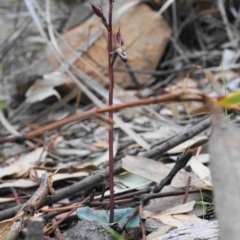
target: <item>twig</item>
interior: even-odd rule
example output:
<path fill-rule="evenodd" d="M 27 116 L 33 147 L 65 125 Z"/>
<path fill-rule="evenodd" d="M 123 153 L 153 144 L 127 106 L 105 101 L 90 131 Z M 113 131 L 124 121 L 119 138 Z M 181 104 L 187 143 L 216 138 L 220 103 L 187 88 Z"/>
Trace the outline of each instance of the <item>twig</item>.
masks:
<path fill-rule="evenodd" d="M 56 227 L 54 231 L 54 233 L 57 239 L 60 240 L 64 240 L 64 238 L 61 233 L 58 227 Z M 54 219 L 53 217 L 52 222 L 53 225 L 57 222 L 55 218 Z"/>
<path fill-rule="evenodd" d="M 107 182 L 104 182 L 103 185 L 100 199 L 101 203 L 104 199 L 104 198 L 107 186 Z"/>
<path fill-rule="evenodd" d="M 125 221 L 122 225 L 121 227 L 120 225 L 121 228 L 119 232 L 122 233 L 131 219 L 137 214 L 139 209 L 137 207 L 134 212 L 127 217 Z"/>
<path fill-rule="evenodd" d="M 183 90 L 179 90 L 181 91 L 176 91 L 176 94 L 167 94 L 155 97 L 152 97 L 135 101 L 129 102 L 124 104 L 114 105 L 98 109 L 95 108 L 84 112 L 79 114 L 73 115 L 64 119 L 57 121 L 54 122 L 38 128 L 38 129 L 31 131 L 27 133 L 21 137 L 9 138 L 4 138 L 0 139 L 0 144 L 4 143 L 9 142 L 28 140 L 40 135 L 42 135 L 44 132 L 52 130 L 56 128 L 61 127 L 67 124 L 87 118 L 97 114 L 112 111 L 114 111 L 130 107 L 132 107 L 144 105 L 155 104 L 161 102 L 161 103 L 174 101 L 181 102 L 190 101 L 202 102 L 203 100 L 199 98 L 181 98 L 184 93 L 187 93 Z"/>
<path fill-rule="evenodd" d="M 65 216 L 63 217 L 57 221 L 55 221 L 52 225 L 51 230 L 49 232 L 50 235 L 52 232 L 56 232 L 55 231 L 62 222 L 75 211 L 76 211 L 76 208 L 74 208 L 70 211 L 66 213 L 68 214 L 63 215 Z"/>
<path fill-rule="evenodd" d="M 88 201 L 89 205 L 93 200 L 94 202 L 95 192 L 96 194 L 96 189 L 94 188 L 92 192 Z"/>
<path fill-rule="evenodd" d="M 10 188 L 13 194 L 17 205 L 20 205 L 20 202 L 19 197 L 17 193 L 17 192 L 14 187 L 12 187 Z"/>
<path fill-rule="evenodd" d="M 35 212 L 46 198 L 46 197 L 48 193 L 48 173 L 47 175 L 46 173 L 42 175 L 42 180 L 41 184 L 37 190 L 32 196 L 25 204 L 18 206 L 20 209 L 17 214 L 22 214 L 22 217 L 17 221 L 15 221 L 11 227 L 9 234 L 8 239 L 15 240 L 18 236 L 25 226 L 29 218 L 34 215 Z"/>
<path fill-rule="evenodd" d="M 146 152 L 147 153 L 143 154 L 144 157 L 149 158 L 155 159 L 159 157 L 162 153 L 168 151 L 168 149 L 170 149 L 178 145 L 183 142 L 188 140 L 210 127 L 211 121 L 211 120 L 212 119 L 208 118 L 204 120 L 190 128 L 173 138 L 166 142 L 165 142 L 159 146 L 158 147 Z"/>
<path fill-rule="evenodd" d="M 108 200 L 104 201 L 92 202 L 91 201 L 90 206 L 105 206 L 110 204 L 110 201 Z M 117 204 L 124 204 L 133 202 L 134 199 L 132 198 L 126 198 L 128 199 L 115 200 L 114 203 Z"/>
<path fill-rule="evenodd" d="M 115 201 L 118 201 L 118 199 L 128 198 L 136 196 L 134 197 L 138 198 L 137 196 L 142 194 L 149 193 L 151 188 L 146 188 L 148 189 L 141 190 L 131 193 L 125 194 L 120 196 L 116 196 L 115 199 Z M 179 191 L 177 192 L 173 191 L 175 192 L 170 192 L 160 193 L 154 194 L 155 198 L 162 198 L 166 197 L 175 196 L 184 195 L 186 191 Z M 199 189 L 195 189 L 197 190 L 189 190 L 189 193 L 194 193 L 199 192 Z"/>
<path fill-rule="evenodd" d="M 187 185 L 185 193 L 182 204 L 186 203 L 187 201 L 188 196 L 190 187 L 191 185 L 191 176 L 188 177 Z"/>
<path fill-rule="evenodd" d="M 158 185 L 153 188 L 153 190 L 156 194 L 156 192 L 160 192 L 165 186 L 170 185 L 172 180 L 179 171 L 186 166 L 186 165 L 192 156 L 192 151 L 191 149 L 187 149 L 180 157 L 176 162 L 174 166 L 169 173 Z"/>
<path fill-rule="evenodd" d="M 139 205 L 139 208 L 138 208 L 140 220 L 142 232 L 142 239 L 145 240 L 146 240 L 146 231 L 144 221 L 142 217 L 143 207 L 143 203 L 142 201 Z"/>

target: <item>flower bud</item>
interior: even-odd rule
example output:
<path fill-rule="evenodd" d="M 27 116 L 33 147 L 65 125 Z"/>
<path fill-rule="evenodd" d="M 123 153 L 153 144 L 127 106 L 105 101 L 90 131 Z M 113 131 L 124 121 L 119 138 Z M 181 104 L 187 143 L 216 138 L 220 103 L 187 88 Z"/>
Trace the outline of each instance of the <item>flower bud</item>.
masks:
<path fill-rule="evenodd" d="M 117 47 L 120 47 L 122 44 L 121 36 L 120 27 L 115 37 Z"/>
<path fill-rule="evenodd" d="M 93 11 L 98 17 L 103 18 L 104 17 L 103 12 L 101 8 L 92 3 L 90 3 L 91 6 Z"/>

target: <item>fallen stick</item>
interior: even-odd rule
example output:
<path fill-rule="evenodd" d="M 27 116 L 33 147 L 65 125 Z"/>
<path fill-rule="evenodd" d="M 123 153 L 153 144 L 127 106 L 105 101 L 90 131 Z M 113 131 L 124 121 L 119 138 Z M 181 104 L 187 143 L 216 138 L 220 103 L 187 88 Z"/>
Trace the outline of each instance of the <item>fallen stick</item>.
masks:
<path fill-rule="evenodd" d="M 21 136 L 13 137 L 8 137 L 0 139 L 0 144 L 2 144 L 8 142 L 21 142 L 25 140 L 29 140 L 37 136 L 41 135 L 45 132 L 64 126 L 70 123 L 85 119 L 91 117 L 100 113 L 103 113 L 111 111 L 116 111 L 127 108 L 132 107 L 147 105 L 160 103 L 173 102 L 190 102 L 192 101 L 203 102 L 203 98 L 183 98 L 184 95 L 191 93 L 190 91 L 180 90 L 179 91 L 175 91 L 174 93 L 165 94 L 160 96 L 148 98 L 117 105 L 113 105 L 106 107 L 98 109 L 99 108 L 94 108 L 92 109 L 79 114 L 73 115 L 61 120 L 50 123 L 40 127 Z"/>

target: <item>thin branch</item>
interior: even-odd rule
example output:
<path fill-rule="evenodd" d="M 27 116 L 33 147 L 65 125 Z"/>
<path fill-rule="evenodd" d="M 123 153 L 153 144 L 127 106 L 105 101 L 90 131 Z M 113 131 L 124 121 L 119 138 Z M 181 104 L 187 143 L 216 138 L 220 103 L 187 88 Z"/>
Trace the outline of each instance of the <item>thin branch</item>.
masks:
<path fill-rule="evenodd" d="M 52 129 L 58 128 L 70 123 L 77 121 L 82 120 L 95 115 L 99 113 L 109 112 L 110 111 L 114 111 L 130 107 L 140 106 L 145 105 L 168 102 L 174 102 L 172 101 L 181 102 L 185 102 L 191 101 L 202 102 L 203 100 L 199 98 L 181 98 L 186 92 L 182 90 L 178 91 L 176 91 L 175 94 L 167 94 L 155 97 L 152 97 L 135 101 L 129 102 L 124 104 L 114 105 L 98 109 L 95 108 L 76 115 L 73 115 L 64 119 L 45 125 L 27 133 L 22 136 L 13 138 L 4 138 L 0 139 L 0 144 L 8 142 L 20 142 L 24 140 L 28 140 L 40 135 L 47 131 L 54 130 Z"/>

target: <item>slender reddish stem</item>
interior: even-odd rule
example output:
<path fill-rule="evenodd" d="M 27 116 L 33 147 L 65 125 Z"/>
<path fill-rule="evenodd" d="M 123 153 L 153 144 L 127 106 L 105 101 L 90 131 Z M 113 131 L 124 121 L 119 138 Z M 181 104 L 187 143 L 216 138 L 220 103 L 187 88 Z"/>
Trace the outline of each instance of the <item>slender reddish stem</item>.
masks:
<path fill-rule="evenodd" d="M 113 105 L 113 97 L 114 83 L 113 64 L 111 61 L 112 44 L 112 22 L 113 4 L 113 0 L 109 0 L 109 4 L 108 29 L 108 52 L 109 82 L 109 106 Z M 113 181 L 114 175 L 113 168 L 114 163 L 113 146 L 114 137 L 113 134 L 113 126 L 114 125 L 110 124 L 109 133 L 109 177 L 110 197 L 110 216 L 109 221 L 111 224 L 114 220 L 114 179 Z M 109 118 L 113 120 L 113 111 L 109 111 Z"/>

